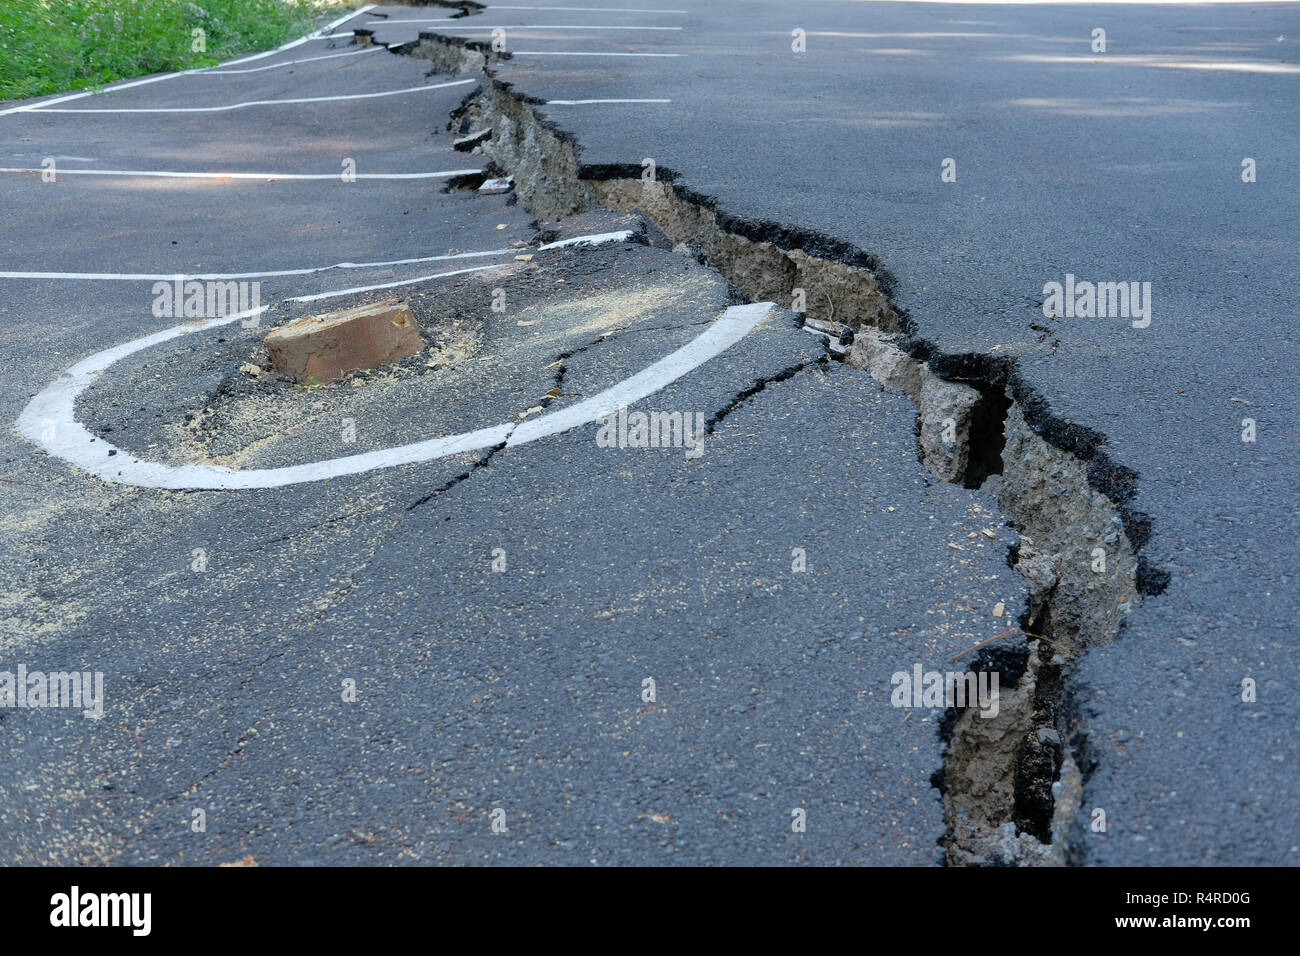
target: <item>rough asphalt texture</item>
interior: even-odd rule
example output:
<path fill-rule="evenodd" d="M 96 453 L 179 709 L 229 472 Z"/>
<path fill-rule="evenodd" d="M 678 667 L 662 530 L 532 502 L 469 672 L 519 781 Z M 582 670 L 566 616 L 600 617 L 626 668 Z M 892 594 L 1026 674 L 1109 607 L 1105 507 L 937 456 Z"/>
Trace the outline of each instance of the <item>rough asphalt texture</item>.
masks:
<path fill-rule="evenodd" d="M 997 599 L 1019 614 L 1022 585 L 1002 564 L 1006 537 L 971 554 L 946 547 L 999 522 L 987 497 L 937 484 L 915 463 L 912 407 L 841 366 L 816 364 L 752 397 L 722 420 L 698 462 L 674 452 L 597 449 L 592 426 L 470 466 L 479 455 L 268 493 L 166 495 L 99 485 L 6 435 L 6 660 L 107 672 L 111 714 L 101 723 L 34 710 L 0 713 L 0 849 L 10 861 L 450 861 L 937 862 L 942 818 L 927 776 L 939 762 L 933 715 L 888 707 L 889 672 L 947 656 L 991 634 L 986 607 Z M 496 75 L 538 99 L 670 99 L 672 103 L 543 106 L 593 165 L 656 162 L 733 214 L 827 232 L 874 254 L 892 275 L 891 298 L 940 351 L 1010 354 L 1056 416 L 1104 432 L 1109 456 L 1140 474 L 1133 506 L 1153 517 L 1148 559 L 1171 572 L 1170 586 L 1131 615 L 1119 641 L 1084 655 L 1071 686 L 1091 744 L 1084 808 L 1105 808 L 1112 829 L 1081 842 L 1088 864 L 1295 864 L 1300 857 L 1296 777 L 1296 352 L 1288 283 L 1296 273 L 1297 5 L 1145 6 L 716 2 L 686 14 L 495 10 L 446 24 L 437 8 L 381 8 L 355 21 L 391 44 L 430 29 L 483 42 L 502 24 L 514 55 Z M 533 239 L 527 215 L 501 198 L 439 193 L 437 182 L 223 184 L 70 178 L 56 185 L 4 173 L 6 270 L 237 272 L 492 249 Z M 476 160 L 450 150 L 444 120 L 469 87 L 398 97 L 203 114 L 3 116 L 5 165 L 36 167 L 44 156 L 90 157 L 92 167 L 336 172 L 345 155 L 363 171 L 455 170 Z M 157 329 L 146 284 L 2 279 L 0 343 L 9 372 L 0 407 L 12 422 L 30 395 L 83 355 Z M 183 78 L 76 103 L 159 107 L 376 91 L 450 80 L 384 51 L 237 76 Z M 717 412 L 758 379 L 820 355 L 815 340 L 777 318 L 644 406 Z M 613 336 L 575 361 L 564 388 L 599 390 L 669 351 L 725 298 L 718 291 L 644 321 L 667 332 Z M 1041 288 L 1064 277 L 1153 282 L 1153 322 L 1146 330 L 1119 319 L 1045 319 Z M 439 263 L 276 280 L 264 299 L 388 281 L 439 271 Z M 486 411 L 513 417 L 547 374 L 532 366 L 518 388 L 485 395 Z M 499 361 L 548 364 L 570 344 L 507 355 L 500 326 Z M 527 52 L 680 53 L 680 57 L 541 57 Z M 341 453 L 321 434 L 282 440 L 314 443 L 320 458 Z M 401 411 L 419 438 L 443 423 Z M 810 573 L 790 574 L 793 547 L 808 548 Z M 195 546 L 214 556 L 204 575 L 188 570 Z M 808 833 L 790 833 L 791 807 L 808 809 Z M 619 273 L 634 302 L 642 262 Z M 490 832 L 491 808 L 505 808 L 509 833 Z M 342 678 L 358 680 L 358 703 L 340 702 Z M 1258 421 L 1258 442 L 1240 442 L 1243 417 Z M 209 808 L 207 834 L 188 827 L 198 806 Z M 645 676 L 660 686 L 655 706 L 639 698 Z M 1258 182 L 1241 182 L 1242 158 L 1257 160 Z M 1244 677 L 1258 681 L 1258 702 L 1240 701 Z M 507 572 L 489 571 L 494 547 L 506 549 Z M 790 51 L 792 29 L 807 31 L 807 53 Z M 1108 52 L 1089 49 L 1096 27 L 1107 30 Z M 957 182 L 940 181 L 943 159 L 956 159 Z"/>
<path fill-rule="evenodd" d="M 679 449 L 600 448 L 595 424 L 531 444 L 268 491 L 174 493 L 99 483 L 6 430 L 0 438 L 5 508 L 0 669 L 103 671 L 107 701 L 102 721 L 61 710 L 0 710 L 0 858 L 12 863 L 158 863 L 613 862 L 938 864 L 943 857 L 938 710 L 891 707 L 891 674 L 921 662 L 929 670 L 1000 630 L 1024 611 L 1024 584 L 1005 562 L 1014 539 L 989 496 L 937 482 L 917 463 L 911 403 L 826 357 L 823 345 L 777 307 L 741 342 L 635 407 L 701 414 L 713 424 L 698 459 Z M 216 460 L 248 468 L 324 459 L 560 409 L 626 378 L 692 339 L 735 298 L 722 280 L 677 252 L 628 243 L 539 253 L 530 217 L 507 197 L 443 190 L 446 180 L 268 181 L 65 176 L 3 173 L 5 271 L 183 274 L 255 272 L 495 251 L 489 258 L 332 269 L 263 279 L 261 301 L 275 306 L 257 330 L 228 326 L 160 345 L 114 366 L 78 403 L 79 420 L 131 453 L 171 462 Z M 360 173 L 465 169 L 482 160 L 451 150 L 446 120 L 473 84 L 394 96 L 203 113 L 12 114 L 3 118 L 5 165 L 36 168 L 49 155 L 63 168 L 337 174 L 348 157 Z M 179 323 L 153 314 L 152 281 L 0 278 L 1 414 L 12 423 L 33 394 L 88 354 Z M 414 300 L 432 346 L 427 359 L 316 391 L 241 370 L 269 326 L 302 313 L 287 297 L 416 279 L 401 287 L 329 300 L 336 307 L 393 295 Z M 238 74 L 189 76 L 67 103 L 85 109 L 160 109 L 394 90 L 440 82 L 421 61 L 380 52 Z M 470 262 L 503 266 L 471 277 L 420 279 Z M 310 43 L 312 55 L 356 50 L 346 39 Z M 256 62 L 267 67 L 307 55 L 301 47 Z M 489 308 L 496 287 L 505 289 L 506 312 Z M 355 421 L 356 442 L 341 437 L 343 418 Z"/>

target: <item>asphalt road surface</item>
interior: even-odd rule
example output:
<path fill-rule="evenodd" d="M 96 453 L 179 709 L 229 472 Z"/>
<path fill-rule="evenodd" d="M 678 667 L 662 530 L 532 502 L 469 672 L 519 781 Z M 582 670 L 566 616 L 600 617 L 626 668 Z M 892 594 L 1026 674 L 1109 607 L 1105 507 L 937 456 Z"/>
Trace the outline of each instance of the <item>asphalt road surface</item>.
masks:
<path fill-rule="evenodd" d="M 174 275 L 259 281 L 262 315 L 163 338 L 86 375 L 67 417 L 36 415 L 48 437 L 0 433 L 4 589 L 0 670 L 102 672 L 103 719 L 41 706 L 0 709 L 0 857 L 18 863 L 762 863 L 942 864 L 944 708 L 895 706 L 893 674 L 949 668 L 955 656 L 1027 619 L 1028 587 L 1007 561 L 1017 537 L 991 491 L 940 482 L 917 460 L 916 407 L 831 353 L 782 301 L 740 313 L 743 297 L 695 254 L 632 217 L 588 216 L 543 228 L 515 197 L 475 190 L 488 157 L 454 149 L 453 111 L 486 83 L 481 72 L 448 75 L 395 47 L 428 32 L 506 47 L 489 68 L 576 142 L 590 171 L 655 164 L 732 216 L 829 235 L 873 255 L 888 275 L 891 302 L 935 355 L 999 354 L 1052 418 L 1101 432 L 1109 459 L 1132 472 L 1130 508 L 1151 518 L 1143 560 L 1169 577 L 1129 614 L 1117 638 L 1082 653 L 1064 691 L 1084 784 L 1068 835 L 1070 859 L 1089 864 L 1290 864 L 1300 861 L 1295 764 L 1296 346 L 1287 305 L 1296 265 L 1296 5 L 1036 5 L 718 2 L 690 12 L 602 1 L 602 9 L 373 7 L 308 42 L 238 65 L 0 111 L 4 262 L 0 275 L 1 412 L 12 424 L 81 360 L 187 322 L 157 313 L 155 283 Z M 430 348 L 400 365 L 319 388 L 296 386 L 269 368 L 260 340 L 269 328 L 305 312 L 398 298 L 412 303 Z M 626 405 L 701 422 L 697 447 L 611 447 L 585 409 L 656 367 L 655 388 Z M 1043 315 L 1044 283 L 1077 279 L 1150 283 L 1151 321 Z M 141 461 L 220 474 L 320 466 L 251 490 L 131 479 Z M 485 442 L 354 473 L 328 462 L 502 427 Z M 740 315 L 753 321 L 724 347 L 700 345 Z M 567 425 L 528 442 L 507 440 L 546 420 Z M 543 250 L 550 239 L 584 235 L 601 239 Z"/>

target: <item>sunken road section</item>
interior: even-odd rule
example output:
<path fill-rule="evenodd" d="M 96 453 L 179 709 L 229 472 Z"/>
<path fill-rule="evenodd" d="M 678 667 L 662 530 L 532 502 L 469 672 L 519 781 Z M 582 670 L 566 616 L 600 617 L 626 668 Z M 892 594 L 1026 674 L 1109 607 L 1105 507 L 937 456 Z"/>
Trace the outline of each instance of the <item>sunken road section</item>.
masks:
<path fill-rule="evenodd" d="M 868 253 L 830 235 L 730 215 L 713 200 L 680 184 L 678 174 L 661 166 L 647 176 L 640 165 L 585 165 L 576 139 L 537 113 L 538 101 L 493 78 L 495 55 L 487 45 L 423 32 L 418 41 L 391 48 L 393 52 L 429 59 L 439 73 L 482 73 L 483 89 L 465 99 L 449 126 L 472 150 L 489 156 L 499 174 L 512 177 L 522 204 L 542 222 L 597 210 L 642 214 L 672 243 L 685 245 L 751 300 L 791 304 L 808 330 L 822 334 L 831 353 L 915 402 L 918 457 L 941 480 L 992 492 L 1019 532 L 1020 542 L 1007 559 L 1030 585 L 1030 607 L 1018 625 L 979 649 L 964 667 L 1001 673 L 1002 712 L 994 719 L 976 719 L 976 708 L 949 708 L 942 729 L 947 742 L 944 771 L 932 782 L 944 795 L 949 865 L 1059 865 L 1075 858 L 1070 848 L 1082 831 L 1076 812 L 1088 766 L 1064 694 L 1072 663 L 1082 649 L 1115 640 L 1126 616 L 1143 598 L 1162 592 L 1170 576 L 1141 557 L 1151 531 L 1149 517 L 1129 507 L 1139 476 L 1106 456 L 1104 434 L 1053 416 L 1048 402 L 1020 377 L 1014 359 L 982 354 L 942 354 L 924 337 L 920 321 L 890 304 L 890 277 Z"/>

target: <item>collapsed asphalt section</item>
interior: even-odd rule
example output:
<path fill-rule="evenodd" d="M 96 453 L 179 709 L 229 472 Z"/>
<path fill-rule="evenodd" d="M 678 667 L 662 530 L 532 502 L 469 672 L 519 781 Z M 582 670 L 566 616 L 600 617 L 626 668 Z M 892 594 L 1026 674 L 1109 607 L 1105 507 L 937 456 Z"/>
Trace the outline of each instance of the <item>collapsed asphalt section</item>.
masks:
<path fill-rule="evenodd" d="M 671 383 L 654 405 L 717 420 L 704 450 L 602 448 L 589 425 L 493 458 L 462 481 L 463 462 L 448 460 L 251 494 L 157 492 L 97 483 L 42 455 L 28 477 L 57 491 L 24 532 L 64 579 L 21 577 L 47 595 L 77 594 L 77 618 L 30 639 L 21 652 L 89 659 L 109 674 L 107 721 L 66 720 L 32 710 L 5 713 L 1 742 L 10 772 L 0 786 L 0 840 L 11 858 L 114 862 L 673 862 L 937 863 L 943 815 L 928 781 L 940 756 L 933 707 L 890 703 L 889 671 L 955 656 L 987 633 L 994 599 L 1019 614 L 1017 582 L 1000 558 L 1012 540 L 986 498 L 926 479 L 905 442 L 906 404 L 838 365 L 780 309 L 698 376 Z M 681 305 L 636 323 L 648 297 L 641 287 L 568 316 L 523 307 L 497 330 L 515 347 L 487 352 L 518 360 L 525 393 L 571 402 L 645 367 L 645 354 L 699 335 L 698 318 Z M 130 404 L 165 378 L 179 392 L 219 391 L 251 344 L 151 358 L 151 368 L 99 382 L 94 420 L 134 446 L 166 435 Z M 616 254 L 669 274 L 674 288 L 693 270 L 680 255 L 633 246 Z M 432 409 L 415 403 L 355 414 L 361 434 L 394 416 L 408 429 Z M 293 394 L 304 403 L 383 394 L 383 381 Z M 86 507 L 115 546 L 78 550 L 71 566 L 59 557 L 87 536 Z M 616 272 L 613 262 L 567 261 L 566 285 Z M 847 436 L 859 450 L 851 457 L 825 454 Z M 234 430 L 235 413 L 210 432 L 217 442 Z M 334 691 L 348 679 L 359 689 L 355 704 Z M 713 302 L 726 303 L 726 284 L 712 277 Z M 203 371 L 199 382 L 171 372 L 187 364 Z M 503 834 L 490 828 L 496 809 L 508 815 Z M 102 595 L 91 581 L 113 581 L 118 594 Z M 206 830 L 191 831 L 194 810 L 205 811 Z M 461 394 L 460 414 L 482 412 Z M 807 371 L 782 377 L 791 359 Z M 440 372 L 469 368 L 462 356 Z"/>
<path fill-rule="evenodd" d="M 849 348 L 835 350 L 887 388 L 907 395 L 917 407 L 918 458 L 942 481 L 992 492 L 1021 535 L 1009 559 L 1030 588 L 1030 602 L 1015 627 L 998 636 L 1000 646 L 979 649 L 975 671 L 999 670 L 1012 684 L 1000 718 L 986 723 L 973 708 L 951 708 L 941 730 L 947 743 L 945 770 L 934 779 L 945 799 L 947 861 L 950 865 L 1046 865 L 1065 863 L 1082 822 L 1076 815 L 1083 788 L 1070 717 L 1061 704 L 1072 661 L 1082 650 L 1114 640 L 1125 617 L 1145 596 L 1161 593 L 1169 573 L 1144 561 L 1140 551 L 1151 535 L 1149 519 L 1126 505 L 1136 492 L 1136 474 L 1112 461 L 1101 448 L 1104 435 L 1052 416 L 1045 401 L 1017 374 L 1014 360 L 974 354 L 943 355 L 921 336 L 916 320 L 890 307 L 887 279 L 870 255 L 834 237 L 728 215 L 710 199 L 676 183 L 677 174 L 663 167 L 583 165 L 575 138 L 538 114 L 539 101 L 494 78 L 491 63 L 499 58 L 487 45 L 428 32 L 394 51 L 422 56 L 447 73 L 482 71 L 487 81 L 458 111 L 452 126 L 471 150 L 484 153 L 516 183 L 522 202 L 541 219 L 559 219 L 596 208 L 643 214 L 673 243 L 684 245 L 749 297 L 793 304 L 808 327 Z"/>
<path fill-rule="evenodd" d="M 185 863 L 940 863 L 944 808 L 929 779 L 941 767 L 940 708 L 921 694 L 892 694 L 891 679 L 942 666 L 1024 613 L 1024 586 L 1003 560 L 1014 540 L 989 496 L 936 481 L 914 460 L 908 403 L 834 361 L 785 307 L 772 307 L 729 348 L 613 417 L 534 440 L 308 483 L 240 491 L 156 489 L 99 481 L 5 430 L 1 570 L 12 584 L 0 609 L 0 671 L 86 669 L 105 674 L 104 720 L 42 707 L 0 708 L 0 852 L 16 862 Z M 8 421 L 72 364 L 152 334 L 170 335 L 94 376 L 73 409 L 107 457 L 246 470 L 283 468 L 504 424 L 525 438 L 691 344 L 730 308 L 752 308 L 725 279 L 629 216 L 574 217 L 537 228 L 507 194 L 482 190 L 480 184 L 389 178 L 334 185 L 323 179 L 73 176 L 47 184 L 23 173 L 1 179 L 16 251 L 0 302 L 0 346 L 14 374 L 0 404 Z M 418 86 L 425 66 L 414 58 L 346 56 L 224 78 L 189 77 L 92 102 L 134 109 L 309 98 L 311 103 L 179 116 L 186 149 L 139 113 L 20 115 L 33 169 L 52 141 L 105 169 L 208 173 L 331 170 L 345 155 L 376 175 L 468 167 L 442 129 L 466 85 L 400 97 L 314 99 Z M 277 377 L 259 350 L 272 320 L 394 296 L 409 302 L 428 340 L 421 354 L 318 387 Z M 267 281 L 256 328 L 237 321 L 174 335 L 186 315 L 151 310 L 155 280 Z"/>
<path fill-rule="evenodd" d="M 706 422 L 706 449 L 609 444 L 588 424 L 514 451 L 502 447 L 326 481 L 232 494 L 106 486 L 8 437 L 4 450 L 23 472 L 4 492 L 16 505 L 5 557 L 17 602 L 6 609 L 6 652 L 87 661 L 109 673 L 108 721 L 93 723 L 25 709 L 3 713 L 6 778 L 0 781 L 0 844 L 14 860 L 227 862 L 251 855 L 260 861 L 843 862 L 930 864 L 944 860 L 945 809 L 930 781 L 940 766 L 939 703 L 890 683 L 941 664 L 1006 678 L 1000 693 L 1029 696 L 1024 676 L 980 645 L 1029 616 L 1024 583 L 1003 560 L 1016 541 L 987 492 L 962 486 L 994 463 L 988 449 L 965 458 L 939 434 L 926 464 L 966 473 L 962 483 L 936 480 L 916 462 L 910 402 L 839 363 L 781 307 L 704 367 L 657 392 L 653 405 Z M 620 284 L 568 314 L 511 306 L 494 347 L 466 356 L 472 342 L 433 343 L 423 365 L 298 393 L 246 371 L 252 343 L 171 338 L 139 365 L 118 365 L 83 393 L 82 419 L 140 455 L 153 443 L 242 467 L 280 467 L 350 444 L 342 412 L 378 450 L 397 433 L 448 433 L 431 416 L 463 415 L 470 429 L 512 416 L 557 415 L 672 353 L 736 300 L 724 279 L 656 240 L 618 253 L 680 285 L 683 269 L 700 283 L 654 321 L 641 321 L 647 285 Z M 130 337 L 102 316 L 155 329 L 143 292 L 115 279 L 96 286 L 77 337 L 60 338 L 61 295 L 31 295 L 24 319 L 56 340 L 48 356 L 12 342 L 23 389 L 38 389 L 66 364 L 59 354 Z M 443 219 L 481 235 L 522 218 L 508 207 L 462 207 L 441 195 L 405 254 L 437 246 Z M 95 245 L 52 229 L 52 255 L 73 272 Z M 1045 772 L 1027 764 L 1022 800 L 1031 830 L 1040 819 Z M 563 285 L 617 272 L 594 252 L 572 260 Z M 335 232 L 291 219 L 295 234 L 321 236 L 315 262 L 339 261 Z M 517 357 L 496 393 L 468 361 Z M 316 273 L 292 277 L 299 304 L 331 293 Z M 989 432 L 997 402 L 971 402 L 971 436 Z M 980 728 L 1019 711 L 984 698 Z M 148 263 L 158 253 L 129 243 L 102 251 Z M 290 402 L 303 428 L 266 428 Z M 438 377 L 454 378 L 458 402 L 435 402 Z M 393 243 L 406 223 L 399 208 L 377 237 Z M 251 230 L 223 254 L 233 260 L 261 234 Z M 23 195 L 27 223 L 52 212 Z M 103 206 L 82 203 L 76 211 L 110 221 Z M 397 138 L 416 123 L 389 122 L 382 133 Z M 961 415 L 962 396 L 932 384 Z M 195 809 L 207 813 L 208 830 L 192 830 Z M 388 245 L 365 259 L 396 260 Z M 396 277 L 414 295 L 433 289 Z M 382 57 L 394 73 L 412 62 Z"/>

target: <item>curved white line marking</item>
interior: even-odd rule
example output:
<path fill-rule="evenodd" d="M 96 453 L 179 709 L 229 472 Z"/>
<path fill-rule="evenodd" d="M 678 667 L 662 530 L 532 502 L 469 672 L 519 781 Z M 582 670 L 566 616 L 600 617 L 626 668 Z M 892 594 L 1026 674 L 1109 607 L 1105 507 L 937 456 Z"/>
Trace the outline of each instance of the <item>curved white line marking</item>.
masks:
<path fill-rule="evenodd" d="M 467 79 L 438 84 L 371 93 L 272 100 L 252 101 L 213 107 L 163 108 L 44 109 L 34 109 L 33 112 L 46 113 L 67 113 L 89 114 L 104 113 L 121 114 L 125 113 L 142 114 L 167 113 L 206 113 L 237 110 L 255 106 L 269 106 L 367 99 L 392 96 L 477 83 L 477 79 Z"/>
<path fill-rule="evenodd" d="M 622 382 L 571 407 L 520 424 L 507 423 L 470 432 L 346 457 L 280 468 L 239 470 L 207 465 L 170 465 L 136 459 L 94 436 L 75 419 L 75 399 L 98 375 L 120 360 L 136 352 L 195 331 L 222 326 L 264 311 L 267 307 L 212 320 L 173 327 L 97 353 L 74 365 L 29 401 L 15 426 L 20 433 L 49 453 L 104 481 L 142 487 L 201 490 L 271 488 L 430 460 L 502 444 L 519 445 L 583 425 L 664 388 L 739 341 L 775 306 L 769 302 L 727 308 L 711 326 L 683 347 Z M 42 434 L 52 425 L 48 439 Z"/>

